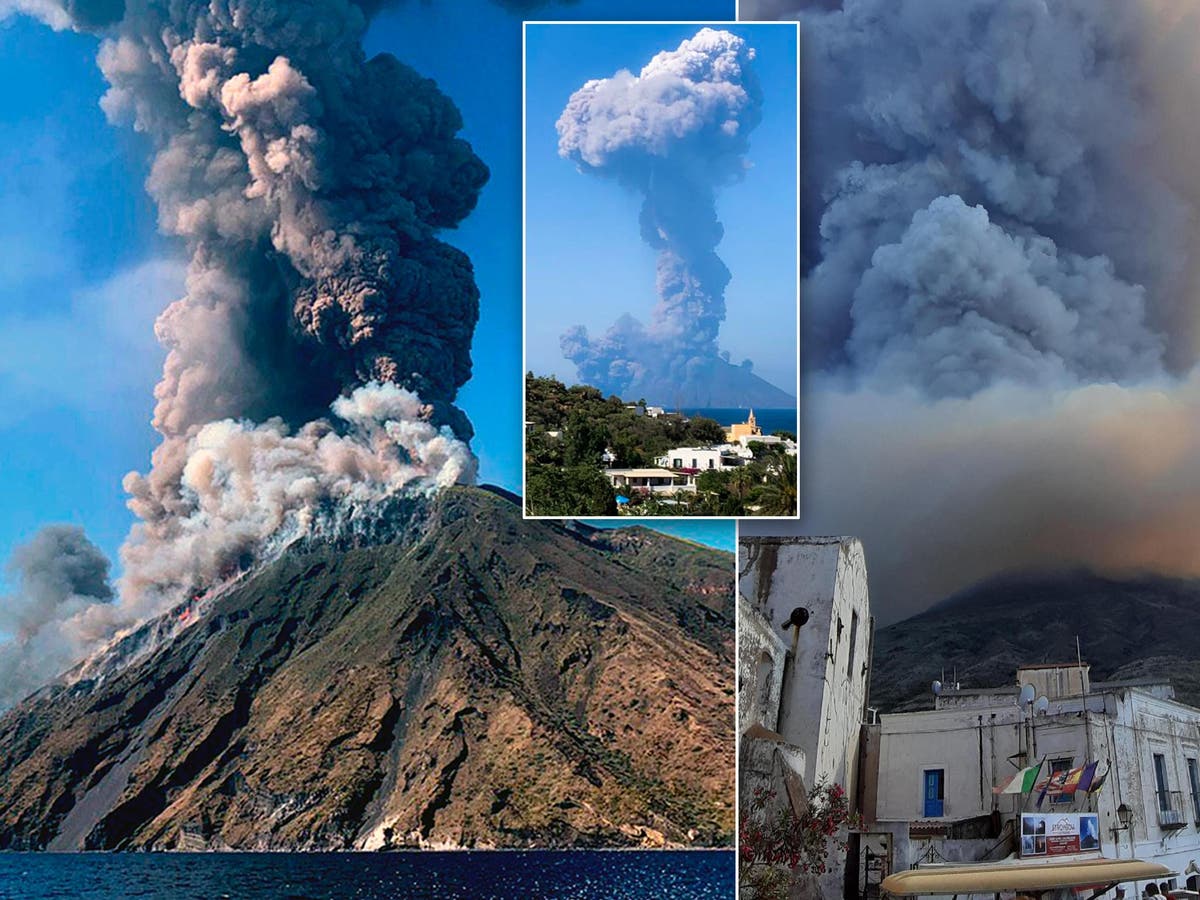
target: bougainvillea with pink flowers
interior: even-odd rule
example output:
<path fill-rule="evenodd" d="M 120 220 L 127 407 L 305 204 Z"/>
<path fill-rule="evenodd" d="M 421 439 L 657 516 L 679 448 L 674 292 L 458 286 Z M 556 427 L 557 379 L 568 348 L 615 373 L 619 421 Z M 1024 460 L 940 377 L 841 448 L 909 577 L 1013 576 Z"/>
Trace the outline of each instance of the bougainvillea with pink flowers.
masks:
<path fill-rule="evenodd" d="M 842 785 L 818 783 L 808 795 L 806 807 L 798 814 L 789 803 L 780 804 L 775 812 L 767 812 L 776 796 L 775 791 L 760 786 L 753 791 L 741 811 L 739 830 L 739 876 L 743 888 L 749 888 L 755 900 L 773 900 L 786 897 L 791 886 L 803 875 L 822 875 L 829 871 L 830 856 L 835 849 L 845 849 L 849 830 L 861 828 L 861 818 L 851 807 Z"/>

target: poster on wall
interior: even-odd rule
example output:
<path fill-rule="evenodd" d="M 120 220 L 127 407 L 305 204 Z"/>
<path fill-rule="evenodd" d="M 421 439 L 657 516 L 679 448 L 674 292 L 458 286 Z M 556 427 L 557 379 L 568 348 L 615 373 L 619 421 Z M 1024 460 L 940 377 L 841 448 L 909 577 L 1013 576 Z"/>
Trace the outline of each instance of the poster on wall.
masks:
<path fill-rule="evenodd" d="M 1021 857 L 1065 855 L 1099 850 L 1098 814 L 1092 813 L 1028 813 L 1021 816 Z"/>

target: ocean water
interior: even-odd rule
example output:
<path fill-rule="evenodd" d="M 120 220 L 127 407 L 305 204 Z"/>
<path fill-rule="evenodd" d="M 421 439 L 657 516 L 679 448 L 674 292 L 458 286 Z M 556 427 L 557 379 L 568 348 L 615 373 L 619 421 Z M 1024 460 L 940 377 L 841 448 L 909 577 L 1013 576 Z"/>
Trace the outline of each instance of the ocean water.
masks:
<path fill-rule="evenodd" d="M 304 900 L 425 898 L 494 900 L 560 898 L 567 900 L 666 898 L 673 900 L 703 900 L 734 897 L 734 855 L 732 851 L 537 851 L 467 852 L 336 853 L 332 854 L 254 853 L 206 854 L 162 853 L 70 854 L 0 853 L 0 898 L 7 900 L 142 898 L 146 900 Z"/>
<path fill-rule="evenodd" d="M 755 408 L 756 420 L 763 433 L 769 435 L 778 430 L 782 430 L 797 434 L 797 409 L 761 409 Z M 709 417 L 726 426 L 746 420 L 750 409 L 709 408 L 684 410 L 685 415 Z"/>

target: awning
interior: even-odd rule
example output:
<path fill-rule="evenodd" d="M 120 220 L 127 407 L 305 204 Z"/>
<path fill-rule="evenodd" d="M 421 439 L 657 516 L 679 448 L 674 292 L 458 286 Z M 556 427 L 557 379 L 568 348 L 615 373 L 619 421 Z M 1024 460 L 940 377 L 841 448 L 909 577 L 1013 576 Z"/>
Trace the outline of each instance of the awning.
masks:
<path fill-rule="evenodd" d="M 881 886 L 884 891 L 895 896 L 946 895 L 995 892 L 1011 890 L 1042 890 L 1099 885 L 1163 878 L 1172 874 L 1172 870 L 1159 864 L 1135 860 L 1115 860 L 1103 858 L 1090 858 L 1048 862 L 1015 861 L 1002 863 L 928 867 L 895 873 L 885 879 Z"/>

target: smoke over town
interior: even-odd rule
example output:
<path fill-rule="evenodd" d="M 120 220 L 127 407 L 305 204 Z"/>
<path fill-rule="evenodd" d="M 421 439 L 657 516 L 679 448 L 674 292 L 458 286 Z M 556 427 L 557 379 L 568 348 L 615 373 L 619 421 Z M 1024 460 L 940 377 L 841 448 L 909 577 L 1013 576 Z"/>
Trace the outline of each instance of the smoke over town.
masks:
<path fill-rule="evenodd" d="M 434 84 L 388 54 L 367 58 L 361 43 L 376 2 L 283 3 L 242 0 L 222 4 L 96 0 L 53 5 L 30 0 L 16 5 L 55 26 L 97 31 L 102 38 L 97 62 L 110 86 L 101 103 L 110 120 L 146 134 L 155 152 L 146 187 L 157 204 L 161 231 L 179 238 L 190 256 L 185 295 L 162 312 L 155 329 L 168 354 L 155 395 L 154 426 L 162 436 L 147 473 L 126 476 L 129 506 L 139 519 L 122 550 L 123 572 L 116 604 L 92 569 L 83 585 L 70 573 L 46 580 L 18 559 L 21 595 L 5 605 L 30 612 L 0 651 L 0 672 L 17 660 L 32 683 L 44 680 L 118 630 L 161 610 L 256 560 L 271 538 L 304 531 L 321 503 L 364 504 L 410 486 L 425 489 L 474 478 L 470 424 L 454 400 L 471 373 L 470 346 L 480 299 L 468 257 L 436 236 L 472 211 L 489 170 L 457 134 L 462 125 L 458 109 Z M 25 557 L 59 548 L 71 558 L 95 553 L 81 533 L 57 530 L 35 538 Z"/>
<path fill-rule="evenodd" d="M 610 178 L 641 195 L 640 231 L 643 240 L 657 251 L 657 303 L 647 325 L 626 314 L 601 337 L 592 337 L 579 325 L 561 336 L 562 353 L 576 365 L 581 379 L 607 392 L 631 396 L 671 397 L 700 391 L 699 384 L 714 380 L 714 370 L 728 369 L 728 355 L 718 351 L 717 336 L 726 314 L 724 291 L 732 276 L 715 251 L 724 234 L 716 209 L 716 189 L 743 177 L 750 134 L 761 120 L 762 92 L 752 67 L 755 52 L 741 36 L 706 27 L 671 51 L 659 52 L 637 75 L 623 69 L 609 78 L 591 80 L 572 94 L 557 123 L 559 155 L 574 162 L 582 172 Z"/>
<path fill-rule="evenodd" d="M 804 354 L 809 376 L 804 530 L 850 532 L 863 537 L 884 618 L 900 617 L 993 572 L 1026 567 L 1090 565 L 1112 573 L 1145 569 L 1200 576 L 1192 539 L 1200 519 L 1194 460 L 1200 457 L 1200 395 L 1196 390 L 1197 190 L 1191 159 L 1200 81 L 1193 57 L 1200 23 L 1194 4 L 1171 2 L 992 2 L 988 0 L 847 0 L 840 4 L 750 3 L 742 8 L 750 16 L 788 12 L 801 18 L 804 118 Z"/>

